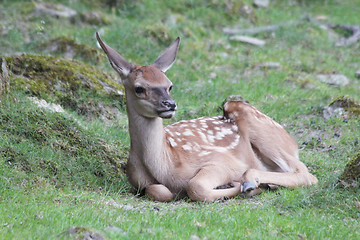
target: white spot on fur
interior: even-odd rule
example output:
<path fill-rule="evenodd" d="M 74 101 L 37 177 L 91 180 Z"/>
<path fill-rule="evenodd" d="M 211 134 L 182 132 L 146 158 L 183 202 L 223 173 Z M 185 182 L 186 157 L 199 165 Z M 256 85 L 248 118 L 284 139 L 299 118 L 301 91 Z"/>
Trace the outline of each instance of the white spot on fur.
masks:
<path fill-rule="evenodd" d="M 177 145 L 177 144 L 173 138 L 169 137 L 168 139 L 170 143 L 170 144 L 172 147 L 176 147 Z"/>
<path fill-rule="evenodd" d="M 189 144 L 190 143 L 187 144 L 182 146 L 182 148 L 186 151 L 191 151 L 192 150 L 191 143 Z"/>
<path fill-rule="evenodd" d="M 185 136 L 195 136 L 191 130 L 190 129 L 186 129 L 185 133 L 184 131 L 183 134 Z"/>
<path fill-rule="evenodd" d="M 202 141 L 207 142 L 207 138 L 205 134 L 202 132 L 198 132 L 199 136 L 201 137 Z"/>
<path fill-rule="evenodd" d="M 217 132 L 215 136 L 217 140 L 222 140 L 223 139 L 225 135 L 221 132 Z"/>
<path fill-rule="evenodd" d="M 239 143 L 240 139 L 240 135 L 235 135 L 235 140 L 226 148 L 230 149 L 234 149 Z"/>
<path fill-rule="evenodd" d="M 200 147 L 204 148 L 202 149 L 209 150 L 211 152 L 217 151 L 218 152 L 226 152 L 229 150 L 224 147 L 210 146 L 204 145 Z"/>
<path fill-rule="evenodd" d="M 211 152 L 207 151 L 203 151 L 199 153 L 198 156 L 201 157 L 211 154 Z"/>
<path fill-rule="evenodd" d="M 165 129 L 165 130 L 169 135 L 173 137 L 174 135 L 169 129 Z"/>
<path fill-rule="evenodd" d="M 209 142 L 214 143 L 215 141 L 215 136 L 211 135 L 207 135 Z"/>

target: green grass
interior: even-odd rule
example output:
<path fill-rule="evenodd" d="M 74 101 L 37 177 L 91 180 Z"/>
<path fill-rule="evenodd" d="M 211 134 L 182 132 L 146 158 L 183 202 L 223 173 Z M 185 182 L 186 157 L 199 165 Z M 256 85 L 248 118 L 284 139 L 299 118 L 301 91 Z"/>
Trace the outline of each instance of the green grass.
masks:
<path fill-rule="evenodd" d="M 256 19 L 251 21 L 234 10 L 226 10 L 226 3 L 242 1 L 199 1 L 185 0 L 153 1 L 149 0 L 123 1 L 116 7 L 110 8 L 97 1 L 57 1 L 80 12 L 99 10 L 111 20 L 111 24 L 95 26 L 83 23 L 79 20 L 71 21 L 33 14 L 30 2 L 19 1 L 2 1 L 0 9 L 0 51 L 3 56 L 22 52 L 50 55 L 44 47 L 49 40 L 62 36 L 70 37 L 80 43 L 96 47 L 94 33 L 99 30 L 104 41 L 117 50 L 127 59 L 136 64 L 149 65 L 174 38 L 181 36 L 182 40 L 177 60 L 167 75 L 175 85 L 172 92 L 179 108 L 177 115 L 166 123 L 203 116 L 221 114 L 221 104 L 228 95 L 240 94 L 287 129 L 299 144 L 301 159 L 319 180 L 319 184 L 308 188 L 282 189 L 248 199 L 239 198 L 208 204 L 191 202 L 187 199 L 169 203 L 156 203 L 132 193 L 120 167 L 121 161 L 125 160 L 129 147 L 125 110 L 118 106 L 124 115 L 119 121 L 106 124 L 100 119 L 89 119 L 78 115 L 74 109 L 68 108 L 66 115 L 52 113 L 37 107 L 28 100 L 29 92 L 15 92 L 0 97 L 0 239 L 43 239 L 70 238 L 64 232 L 75 226 L 103 234 L 107 239 L 188 239 L 193 235 L 206 239 L 358 239 L 360 234 L 359 186 L 343 188 L 338 180 L 348 160 L 359 151 L 360 125 L 359 116 L 353 116 L 348 113 L 325 120 L 321 108 L 328 106 L 337 96 L 350 95 L 359 103 L 360 80 L 355 78 L 355 72 L 360 70 L 359 56 L 360 42 L 347 47 L 334 47 L 336 40 L 328 31 L 306 22 L 279 29 L 272 34 L 266 33 L 255 35 L 268 43 L 262 48 L 229 41 L 228 36 L 222 33 L 222 27 L 235 27 L 247 28 L 301 19 L 307 15 L 315 17 L 323 14 L 331 24 L 359 24 L 360 0 L 355 0 L 281 1 L 272 1 L 269 8 L 253 9 Z M 315 75 L 333 72 L 343 74 L 352 80 L 348 86 L 334 87 L 318 81 Z M 256 66 L 265 62 L 278 62 L 282 66 L 278 69 L 259 70 Z M 113 72 L 107 61 L 97 64 L 93 65 L 105 72 Z M 116 227 L 117 231 L 108 230 L 109 226 Z M 79 103 L 89 101 L 85 96 Z M 99 97 L 99 102 L 104 101 L 104 97 Z M 252 1 L 244 0 L 249 6 Z"/>

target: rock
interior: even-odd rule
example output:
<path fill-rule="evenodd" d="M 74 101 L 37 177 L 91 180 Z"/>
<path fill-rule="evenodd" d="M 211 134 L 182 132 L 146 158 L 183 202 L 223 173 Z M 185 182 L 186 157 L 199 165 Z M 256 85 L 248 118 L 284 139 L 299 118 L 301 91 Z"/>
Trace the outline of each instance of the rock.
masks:
<path fill-rule="evenodd" d="M 329 84 L 327 85 L 338 86 L 345 86 L 349 84 L 350 82 L 350 80 L 345 76 L 341 74 L 318 74 L 317 77 L 318 80 L 322 82 Z"/>
<path fill-rule="evenodd" d="M 39 46 L 43 49 L 45 46 L 45 50 L 51 53 L 61 54 L 62 57 L 69 58 L 77 58 L 89 62 L 93 62 L 98 63 L 104 61 L 106 59 L 103 53 L 99 49 L 91 47 L 85 44 L 78 43 L 74 39 L 67 37 L 63 36 L 51 40 L 44 45 Z"/>
<path fill-rule="evenodd" d="M 268 0 L 254 0 L 253 3 L 254 6 L 257 7 L 262 7 L 267 8 L 269 5 L 270 1 Z"/>
<path fill-rule="evenodd" d="M 194 234 L 190 236 L 190 240 L 200 240 L 201 238 Z"/>
<path fill-rule="evenodd" d="M 80 18 L 82 22 L 93 25 L 106 25 L 111 23 L 110 19 L 108 19 L 105 15 L 98 11 L 88 11 L 90 12 L 85 12 L 80 14 Z"/>
<path fill-rule="evenodd" d="M 345 182 L 346 183 L 351 184 L 354 182 L 360 183 L 360 151 L 356 154 L 355 154 L 347 164 L 342 175 L 340 176 L 340 180 Z"/>
<path fill-rule="evenodd" d="M 109 232 L 113 232 L 120 233 L 122 235 L 126 235 L 126 232 L 125 232 L 120 228 L 113 226 L 110 225 L 104 229 L 105 231 Z"/>
<path fill-rule="evenodd" d="M 79 227 L 75 226 L 77 227 L 72 227 L 70 228 L 66 231 L 61 234 L 61 236 L 65 237 L 67 239 L 71 238 L 85 240 L 105 240 L 105 237 L 100 233 L 96 232 L 93 230 L 89 228 L 83 227 Z"/>
<path fill-rule="evenodd" d="M 255 23 L 257 22 L 257 18 L 254 10 L 251 5 L 246 4 L 242 1 L 231 0 L 229 1 L 225 1 L 226 11 L 229 15 L 239 15 L 251 21 L 249 22 Z"/>
<path fill-rule="evenodd" d="M 356 72 L 355 75 L 356 78 L 360 78 L 360 70 Z"/>
<path fill-rule="evenodd" d="M 238 35 L 233 35 L 235 36 L 230 36 L 229 40 L 235 41 L 242 42 L 250 44 L 257 46 L 264 46 L 266 42 L 263 40 L 256 38 L 246 36 Z"/>
<path fill-rule="evenodd" d="M 49 15 L 53 17 L 60 18 L 71 18 L 78 14 L 77 13 L 76 11 L 70 8 L 60 4 L 44 3 L 36 3 L 35 6 L 35 10 L 41 14 L 44 14 Z"/>
<path fill-rule="evenodd" d="M 146 28 L 146 34 L 151 37 L 162 43 L 166 43 L 176 38 L 176 36 L 172 33 L 170 28 L 166 25 L 161 23 L 162 24 L 158 24 L 148 25 Z"/>
<path fill-rule="evenodd" d="M 281 64 L 277 62 L 264 62 L 266 63 L 259 64 L 255 66 L 255 68 L 260 69 L 277 69 L 281 67 Z"/>
<path fill-rule="evenodd" d="M 29 97 L 28 99 L 39 107 L 42 108 L 46 109 L 52 112 L 62 113 L 66 112 L 65 111 L 61 106 L 57 104 L 51 103 L 46 102 L 44 99 L 39 100 L 38 98 L 34 97 Z"/>
<path fill-rule="evenodd" d="M 7 92 L 11 89 L 10 88 L 9 74 L 6 61 L 3 57 L 1 60 L 0 58 L 0 96 L 1 96 L 3 92 Z"/>
<path fill-rule="evenodd" d="M 340 96 L 332 101 L 329 106 L 324 108 L 323 111 L 323 115 L 325 119 L 329 119 L 334 116 L 338 116 L 343 114 L 344 112 L 348 112 L 348 113 L 359 116 L 360 114 L 360 104 L 354 101 L 352 97 L 348 96 Z"/>
<path fill-rule="evenodd" d="M 339 116 L 343 114 L 344 113 L 344 109 L 342 108 L 327 106 L 329 107 L 324 107 L 323 112 L 323 117 L 327 120 L 335 116 Z"/>

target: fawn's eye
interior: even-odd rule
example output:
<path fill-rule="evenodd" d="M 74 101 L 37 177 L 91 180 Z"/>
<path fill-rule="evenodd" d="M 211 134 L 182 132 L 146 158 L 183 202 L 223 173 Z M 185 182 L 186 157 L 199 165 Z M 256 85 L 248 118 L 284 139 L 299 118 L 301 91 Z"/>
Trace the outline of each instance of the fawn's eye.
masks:
<path fill-rule="evenodd" d="M 135 92 L 138 94 L 144 93 L 145 91 L 146 90 L 142 87 L 135 87 Z"/>
<path fill-rule="evenodd" d="M 169 88 L 169 92 L 172 90 L 173 86 L 170 86 Z"/>

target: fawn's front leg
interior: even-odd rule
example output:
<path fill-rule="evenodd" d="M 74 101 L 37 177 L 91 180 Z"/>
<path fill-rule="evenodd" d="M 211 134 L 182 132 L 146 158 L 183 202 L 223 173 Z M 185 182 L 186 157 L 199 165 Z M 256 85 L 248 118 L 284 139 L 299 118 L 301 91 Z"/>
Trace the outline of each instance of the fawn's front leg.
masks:
<path fill-rule="evenodd" d="M 172 201 L 174 198 L 174 194 L 165 186 L 161 184 L 152 184 L 148 186 L 147 186 L 145 190 L 145 194 L 153 201 L 166 202 Z"/>
<path fill-rule="evenodd" d="M 233 197 L 237 195 L 241 192 L 241 187 L 240 182 L 236 182 L 231 179 L 229 173 L 224 169 L 218 166 L 205 166 L 189 181 L 187 189 L 187 193 L 191 200 L 195 201 L 210 202 L 220 199 L 229 198 Z M 224 189 L 216 189 L 218 187 L 231 182 L 233 187 Z"/>

